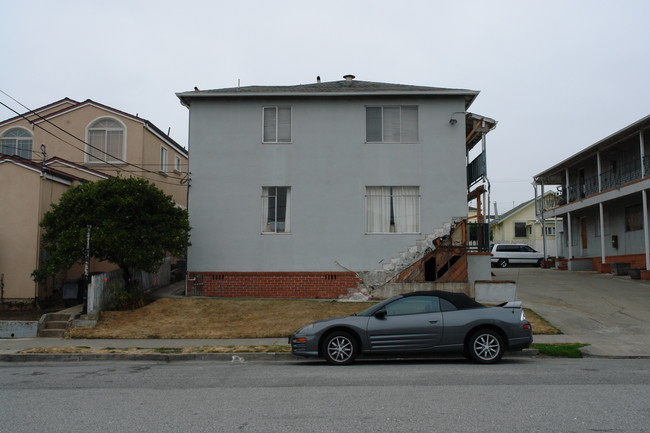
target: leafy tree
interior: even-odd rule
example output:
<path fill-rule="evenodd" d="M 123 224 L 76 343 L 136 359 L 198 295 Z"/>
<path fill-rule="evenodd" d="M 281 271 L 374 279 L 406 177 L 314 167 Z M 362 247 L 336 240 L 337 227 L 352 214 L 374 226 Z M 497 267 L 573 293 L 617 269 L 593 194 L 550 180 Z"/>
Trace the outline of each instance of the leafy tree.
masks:
<path fill-rule="evenodd" d="M 179 256 L 184 255 L 189 244 L 189 221 L 187 211 L 176 207 L 172 197 L 166 195 L 152 183 L 140 178 L 121 178 L 117 177 L 95 182 L 86 182 L 65 192 L 58 203 L 52 205 L 52 209 L 45 214 L 41 222 L 43 229 L 42 246 L 49 254 L 42 268 L 33 272 L 36 280 L 68 268 L 75 262 L 85 260 L 87 225 L 91 226 L 90 256 L 97 259 L 112 262 L 122 270 L 126 289 L 133 290 L 132 270 L 154 272 L 158 269 L 167 253 Z"/>

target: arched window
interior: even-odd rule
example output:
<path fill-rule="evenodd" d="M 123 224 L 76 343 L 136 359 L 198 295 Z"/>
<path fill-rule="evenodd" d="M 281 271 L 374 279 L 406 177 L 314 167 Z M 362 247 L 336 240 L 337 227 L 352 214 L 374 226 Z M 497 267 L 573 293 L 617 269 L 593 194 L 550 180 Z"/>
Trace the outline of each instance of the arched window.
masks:
<path fill-rule="evenodd" d="M 10 155 L 15 155 L 32 160 L 32 148 L 33 140 L 32 135 L 29 131 L 22 128 L 12 128 L 3 133 L 0 139 L 0 153 Z"/>
<path fill-rule="evenodd" d="M 95 121 L 88 126 L 88 153 L 87 160 L 90 162 L 111 162 L 123 160 L 124 148 L 124 126 L 116 120 L 109 118 L 103 118 Z"/>

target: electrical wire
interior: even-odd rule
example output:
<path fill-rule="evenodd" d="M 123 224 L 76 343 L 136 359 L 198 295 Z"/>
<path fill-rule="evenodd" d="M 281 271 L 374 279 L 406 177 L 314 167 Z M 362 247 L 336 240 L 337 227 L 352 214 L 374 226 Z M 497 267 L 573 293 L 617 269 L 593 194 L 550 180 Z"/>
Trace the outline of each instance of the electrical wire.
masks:
<path fill-rule="evenodd" d="M 53 123 L 48 119 L 42 116 L 23 104 L 1 89 L 0 92 L 27 110 L 29 112 L 23 115 L 0 100 L 0 104 L 14 113 L 19 117 L 25 120 L 64 143 L 76 149 L 86 155 L 93 157 L 90 153 L 83 149 L 56 135 L 56 134 L 40 125 L 33 122 L 27 118 L 27 114 L 31 114 L 35 116 L 59 130 L 89 147 L 102 153 L 108 157 L 110 157 L 123 164 L 136 168 L 141 170 L 127 170 L 122 166 L 109 161 L 103 161 L 101 162 L 113 167 L 118 173 L 123 172 L 133 174 L 155 183 L 162 183 L 176 186 L 184 184 L 182 177 L 178 183 L 174 182 L 169 182 L 162 180 L 154 179 L 141 175 L 141 173 L 147 173 L 159 175 L 159 172 L 146 169 L 146 168 L 126 161 L 116 157 L 96 147 Z M 31 153 L 40 154 L 40 152 L 33 151 Z M 188 171 L 182 173 L 189 175 Z M 146 164 L 149 165 L 158 165 L 156 164 Z"/>

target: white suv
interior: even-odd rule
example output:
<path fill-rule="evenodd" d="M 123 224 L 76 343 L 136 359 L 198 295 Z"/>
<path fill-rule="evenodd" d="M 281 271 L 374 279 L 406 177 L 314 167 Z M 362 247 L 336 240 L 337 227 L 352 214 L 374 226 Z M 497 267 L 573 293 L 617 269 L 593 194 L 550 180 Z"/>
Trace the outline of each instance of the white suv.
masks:
<path fill-rule="evenodd" d="M 510 263 L 515 264 L 531 264 L 539 267 L 543 259 L 543 253 L 537 251 L 525 244 L 494 244 L 491 249 L 491 265 L 506 268 Z"/>

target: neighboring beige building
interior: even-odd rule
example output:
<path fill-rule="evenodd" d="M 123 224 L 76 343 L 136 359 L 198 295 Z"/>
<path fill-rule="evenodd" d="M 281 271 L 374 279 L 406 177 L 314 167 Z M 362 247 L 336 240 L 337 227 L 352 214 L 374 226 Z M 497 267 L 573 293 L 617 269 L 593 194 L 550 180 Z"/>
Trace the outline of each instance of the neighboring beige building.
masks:
<path fill-rule="evenodd" d="M 537 219 L 535 211 L 535 198 L 523 203 L 507 212 L 498 216 L 490 223 L 491 243 L 512 243 L 527 244 L 538 251 L 543 252 L 543 234 L 541 222 Z M 546 233 L 547 256 L 556 256 L 557 249 L 555 239 L 555 235 L 556 223 L 554 218 L 547 218 L 544 225 L 544 229 Z M 551 191 L 545 194 L 545 200 L 552 200 L 556 197 Z"/>
<path fill-rule="evenodd" d="M 2 203 L 2 223 L 0 230 L 0 301 L 28 302 L 36 297 L 43 298 L 51 295 L 54 289 L 59 288 L 63 280 L 80 276 L 81 270 L 77 267 L 43 284 L 33 283 L 30 274 L 39 266 L 42 256 L 39 245 L 41 232 L 38 223 L 42 217 L 67 189 L 86 181 L 92 181 L 118 175 L 142 177 L 148 179 L 173 198 L 180 207 L 187 208 L 187 151 L 147 120 L 89 100 L 79 102 L 66 98 L 31 112 L 0 122 L 0 199 Z M 114 266 L 104 263 L 93 263 L 90 271 L 103 270 Z"/>

